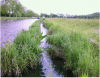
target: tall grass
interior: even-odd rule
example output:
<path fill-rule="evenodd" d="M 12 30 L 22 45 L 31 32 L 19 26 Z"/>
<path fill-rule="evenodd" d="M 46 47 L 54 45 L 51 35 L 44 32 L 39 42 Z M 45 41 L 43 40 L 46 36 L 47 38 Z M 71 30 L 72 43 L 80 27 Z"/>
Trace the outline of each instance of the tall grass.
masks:
<path fill-rule="evenodd" d="M 99 47 L 98 42 L 99 42 L 98 38 L 99 39 L 98 35 L 99 33 L 95 31 L 98 31 L 99 25 L 99 24 L 98 20 L 91 20 L 79 19 L 81 20 L 77 19 L 61 19 L 56 18 L 52 19 L 46 19 L 43 21 L 45 26 L 49 27 L 49 35 L 47 39 L 48 42 L 53 46 L 54 46 L 56 51 L 54 51 L 53 55 L 54 57 L 54 52 L 56 57 L 56 55 L 57 49 L 55 48 L 64 49 L 59 53 L 63 53 L 63 56 L 66 61 L 66 65 L 63 67 L 69 67 L 73 70 L 73 74 L 76 76 L 84 76 L 82 77 L 86 76 L 93 77 L 97 76 L 98 78 L 99 74 Z M 90 40 L 92 39 L 96 40 L 93 42 Z M 93 31 L 92 32 L 92 33 L 89 32 Z"/>
<path fill-rule="evenodd" d="M 21 76 L 22 72 L 26 70 L 26 72 L 28 68 L 36 68 L 36 67 L 39 63 L 41 55 L 38 53 L 41 53 L 41 48 L 39 47 L 40 43 L 40 39 L 41 40 L 43 39 L 42 35 L 40 31 L 40 26 L 41 20 L 36 21 L 31 27 L 30 27 L 28 31 L 26 31 L 22 30 L 20 34 L 18 34 L 13 43 L 13 44 L 8 43 L 4 49 L 2 46 L 1 51 L 1 72 L 2 72 L 1 76 Z"/>

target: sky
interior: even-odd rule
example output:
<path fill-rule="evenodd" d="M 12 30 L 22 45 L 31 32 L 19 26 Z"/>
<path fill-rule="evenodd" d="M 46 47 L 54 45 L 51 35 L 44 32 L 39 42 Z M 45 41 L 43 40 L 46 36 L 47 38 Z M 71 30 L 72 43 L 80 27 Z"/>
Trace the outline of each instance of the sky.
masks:
<path fill-rule="evenodd" d="M 95 12 L 100 12 L 100 8 L 98 7 L 100 7 L 99 2 L 100 4 L 100 0 L 19 0 L 24 7 L 26 7 L 26 8 L 31 10 L 34 11 L 34 12 L 39 14 L 40 15 L 42 13 L 51 14 L 49 13 L 59 14 L 63 14 L 66 15 L 64 14 L 75 15 L 82 15 L 91 14 Z"/>

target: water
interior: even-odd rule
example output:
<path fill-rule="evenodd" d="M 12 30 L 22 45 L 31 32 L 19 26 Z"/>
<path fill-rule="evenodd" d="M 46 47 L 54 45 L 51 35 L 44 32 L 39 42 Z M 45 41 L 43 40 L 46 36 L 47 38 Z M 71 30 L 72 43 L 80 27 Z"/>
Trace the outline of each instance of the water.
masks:
<path fill-rule="evenodd" d="M 10 42 L 11 44 L 17 35 L 22 29 L 27 30 L 28 30 L 31 25 L 36 21 L 39 19 L 25 19 L 23 20 L 6 20 L 8 21 L 4 20 L 1 20 L 1 47 L 5 47 L 4 43 L 7 43 L 10 39 Z"/>
<path fill-rule="evenodd" d="M 40 58 L 41 64 L 36 68 L 38 69 L 30 69 L 21 76 L 26 77 L 63 77 L 65 76 L 61 73 L 59 73 L 60 71 L 55 69 L 56 66 L 53 64 L 53 62 L 48 54 L 46 50 L 47 49 L 50 47 L 51 47 L 46 41 L 46 36 L 45 38 L 41 40 L 41 45 L 40 46 L 42 49 L 42 54 L 41 52 L 42 57 Z M 43 28 L 43 24 L 41 24 L 40 27 L 41 33 L 43 33 L 42 36 L 45 36 L 47 34 L 48 30 L 44 27 Z"/>
<path fill-rule="evenodd" d="M 44 57 L 41 57 L 40 62 L 41 60 L 41 65 L 37 66 L 37 69 L 33 69 L 29 68 L 29 70 L 21 75 L 24 77 L 69 77 L 67 76 L 71 77 L 74 75 L 70 74 L 73 72 L 71 70 L 67 70 L 67 74 L 65 70 L 67 69 L 63 70 L 62 67 L 64 66 L 63 63 L 64 63 L 63 59 L 59 58 L 53 59 L 49 56 L 46 49 L 49 49 L 47 48 L 51 47 L 46 41 L 46 36 L 45 38 L 41 40 L 41 44 L 40 46 L 42 49 L 42 53 L 40 54 Z M 6 21 L 1 21 L 1 46 L 4 47 L 4 43 L 3 42 L 7 43 L 10 38 L 10 42 L 14 42 L 13 41 L 18 33 L 23 29 L 26 30 L 28 30 L 31 25 L 37 20 L 39 19 L 26 19 L 24 20 L 16 20 L 12 21 L 14 20 Z M 43 24 L 41 24 L 40 27 L 41 33 L 43 33 L 42 36 L 45 36 L 47 34 L 48 30 L 44 27 L 43 28 Z"/>
<path fill-rule="evenodd" d="M 45 49 L 51 48 L 53 47 L 49 46 L 51 45 L 46 42 L 46 37 L 42 40 L 40 41 L 42 42 L 40 46 L 40 47 L 44 48 L 41 50 L 43 51 L 42 55 L 43 57 L 41 59 L 41 68 L 40 66 L 41 71 L 39 72 L 43 73 L 39 76 L 44 77 L 42 76 L 47 77 L 73 77 L 73 75 L 72 70 L 67 67 L 64 68 L 64 63 L 66 62 L 64 58 L 56 57 L 54 58 L 50 57 L 50 56 L 47 50 Z M 45 36 L 47 34 L 48 30 L 44 27 L 43 28 L 43 24 L 41 24 L 40 27 L 41 33 L 43 33 L 42 36 Z"/>
<path fill-rule="evenodd" d="M 41 50 L 43 51 L 42 56 L 44 57 L 41 58 L 42 72 L 45 74 L 42 76 L 51 77 L 63 77 L 63 74 L 59 74 L 58 71 L 55 70 L 52 60 L 51 60 L 49 55 L 48 55 L 46 50 L 45 49 L 50 47 L 50 46 L 46 41 L 46 37 L 42 40 L 40 41 L 42 42 L 40 46 L 40 47 L 44 48 Z M 47 34 L 48 30 L 47 29 L 43 27 L 43 24 L 39 25 L 41 26 L 40 29 L 41 29 L 41 33 L 43 33 L 42 36 L 45 36 Z"/>

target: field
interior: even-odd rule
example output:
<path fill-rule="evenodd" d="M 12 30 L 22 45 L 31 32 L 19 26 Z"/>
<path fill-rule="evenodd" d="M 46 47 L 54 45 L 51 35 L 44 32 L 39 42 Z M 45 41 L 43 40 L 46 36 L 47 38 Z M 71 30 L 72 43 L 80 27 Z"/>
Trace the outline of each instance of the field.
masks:
<path fill-rule="evenodd" d="M 4 44 L 7 46 L 3 48 L 2 46 L 1 51 L 1 73 L 2 71 L 1 76 L 9 76 L 7 77 L 11 76 L 9 77 L 14 76 L 14 77 L 17 76 L 22 76 L 20 75 L 24 72 L 22 71 L 27 71 L 29 67 L 30 68 L 36 69 L 37 65 L 39 65 L 41 55 L 38 53 L 41 53 L 41 48 L 39 47 L 40 43 L 40 39 L 41 40 L 43 39 L 42 35 L 40 31 L 40 26 L 41 20 L 36 21 L 31 27 L 30 27 L 28 31 L 22 30 L 17 36 L 12 44 L 8 43 L 10 44 Z"/>
<path fill-rule="evenodd" d="M 74 19 L 58 18 L 54 18 L 50 19 L 45 19 L 43 22 L 45 27 L 47 27 L 49 31 L 48 34 L 48 36 L 47 41 L 53 46 L 52 51 L 50 51 L 52 56 L 55 57 L 53 56 L 57 57 L 61 57 L 65 59 L 66 60 L 66 64 L 67 65 L 63 66 L 69 68 L 74 71 L 73 72 L 74 76 L 87 77 L 96 77 L 94 76 L 98 77 L 99 75 L 99 20 L 97 19 L 85 20 L 87 19 Z"/>

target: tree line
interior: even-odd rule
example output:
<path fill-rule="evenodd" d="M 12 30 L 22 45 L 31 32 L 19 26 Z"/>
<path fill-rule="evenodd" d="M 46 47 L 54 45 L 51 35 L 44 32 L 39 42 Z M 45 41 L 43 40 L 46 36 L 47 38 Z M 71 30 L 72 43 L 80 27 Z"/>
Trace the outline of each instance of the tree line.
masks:
<path fill-rule="evenodd" d="M 43 16 L 47 18 L 55 18 L 53 17 L 62 18 L 78 18 L 82 19 L 80 18 L 87 19 L 99 19 L 100 12 L 96 12 L 91 14 L 85 15 L 68 15 L 67 17 L 63 15 L 61 16 L 51 13 L 50 15 L 43 13 L 40 14 L 40 17 L 44 17 Z"/>
<path fill-rule="evenodd" d="M 18 1 L 20 0 L 1 0 L 1 7 L 0 12 L 1 10 L 1 16 L 9 17 L 7 16 L 12 17 L 37 17 L 40 16 L 36 13 L 35 13 L 31 10 L 26 10 L 26 8 L 22 6 L 22 4 Z"/>
<path fill-rule="evenodd" d="M 96 12 L 91 14 L 85 15 L 80 15 L 70 16 L 67 18 L 77 18 L 90 19 L 99 19 L 100 12 Z"/>
<path fill-rule="evenodd" d="M 50 15 L 43 13 L 42 14 L 41 12 L 40 17 L 44 17 L 43 16 L 47 18 L 50 18 L 59 17 L 55 14 L 51 13 Z"/>

